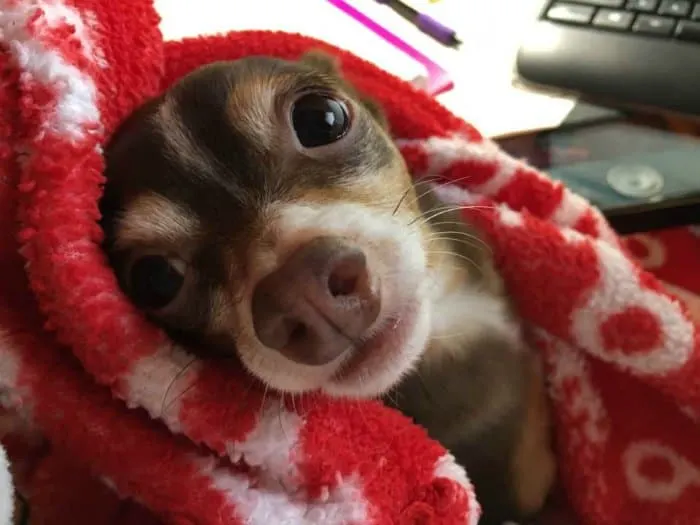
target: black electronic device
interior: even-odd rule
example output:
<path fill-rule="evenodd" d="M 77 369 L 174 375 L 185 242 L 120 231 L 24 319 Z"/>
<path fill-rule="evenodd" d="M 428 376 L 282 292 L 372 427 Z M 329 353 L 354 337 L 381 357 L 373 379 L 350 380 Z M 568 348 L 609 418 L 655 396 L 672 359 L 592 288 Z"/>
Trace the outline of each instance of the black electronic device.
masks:
<path fill-rule="evenodd" d="M 526 160 L 587 199 L 601 210 L 618 233 L 629 233 L 682 225 L 700 224 L 700 138 L 678 133 L 670 129 L 642 124 L 622 117 L 563 125 L 557 129 L 517 135 L 499 139 L 499 144 L 512 155 Z"/>
<path fill-rule="evenodd" d="M 517 59 L 517 72 L 526 83 L 552 87 L 582 95 L 590 99 L 632 108 L 651 108 L 677 114 L 700 116 L 700 0 L 547 0 L 539 18 L 525 34 Z"/>

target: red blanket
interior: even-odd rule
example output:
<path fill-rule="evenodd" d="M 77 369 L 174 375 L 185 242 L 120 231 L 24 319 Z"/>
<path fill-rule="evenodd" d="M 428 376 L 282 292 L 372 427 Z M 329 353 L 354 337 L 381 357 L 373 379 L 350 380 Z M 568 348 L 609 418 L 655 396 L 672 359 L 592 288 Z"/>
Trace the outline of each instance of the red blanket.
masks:
<path fill-rule="evenodd" d="M 312 394 L 293 403 L 276 395 L 265 396 L 238 370 L 191 363 L 190 356 L 144 319 L 122 295 L 100 249 L 97 206 L 102 178 L 101 146 L 117 123 L 136 105 L 200 64 L 258 53 L 294 59 L 310 47 L 323 47 L 340 55 L 348 79 L 384 105 L 396 139 L 413 173 L 442 178 L 438 190 L 446 200 L 471 205 L 463 213 L 486 231 L 498 264 L 535 343 L 546 359 L 564 487 L 584 524 L 698 523 L 700 514 L 700 433 L 695 418 L 700 409 L 698 334 L 685 306 L 636 263 L 596 210 L 541 174 L 504 154 L 469 126 L 411 86 L 346 53 L 297 35 L 253 31 L 163 44 L 152 5 L 148 0 L 0 0 L 0 323 L 0 401 L 13 419 L 5 419 L 4 443 L 10 453 L 16 480 L 31 501 L 32 518 L 43 524 L 347 524 L 475 524 L 479 513 L 467 476 L 447 452 L 407 419 L 375 402 L 340 401 Z"/>

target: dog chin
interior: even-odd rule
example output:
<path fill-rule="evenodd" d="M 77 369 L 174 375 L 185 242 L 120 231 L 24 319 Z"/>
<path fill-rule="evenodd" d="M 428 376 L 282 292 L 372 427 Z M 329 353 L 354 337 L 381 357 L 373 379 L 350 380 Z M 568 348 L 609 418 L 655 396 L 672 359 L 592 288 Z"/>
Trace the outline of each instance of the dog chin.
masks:
<path fill-rule="evenodd" d="M 388 317 L 365 343 L 346 360 L 323 387 L 323 391 L 332 396 L 358 398 L 377 397 L 383 394 L 400 381 L 403 376 L 410 371 L 422 354 L 430 335 L 431 311 L 429 303 L 416 301 L 403 309 L 397 315 Z"/>

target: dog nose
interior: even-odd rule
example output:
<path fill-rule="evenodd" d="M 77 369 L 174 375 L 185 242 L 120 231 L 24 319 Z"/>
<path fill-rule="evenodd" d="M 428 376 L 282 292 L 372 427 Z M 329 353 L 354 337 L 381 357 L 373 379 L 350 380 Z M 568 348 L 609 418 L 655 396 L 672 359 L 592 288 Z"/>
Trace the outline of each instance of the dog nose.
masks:
<path fill-rule="evenodd" d="M 358 342 L 377 318 L 381 304 L 379 291 L 369 272 L 365 255 L 362 251 L 335 237 L 318 237 L 295 251 L 283 265 L 260 281 L 253 292 L 252 313 L 254 328 L 258 338 L 265 346 L 279 351 L 291 360 L 308 365 L 322 365 L 338 357 Z"/>

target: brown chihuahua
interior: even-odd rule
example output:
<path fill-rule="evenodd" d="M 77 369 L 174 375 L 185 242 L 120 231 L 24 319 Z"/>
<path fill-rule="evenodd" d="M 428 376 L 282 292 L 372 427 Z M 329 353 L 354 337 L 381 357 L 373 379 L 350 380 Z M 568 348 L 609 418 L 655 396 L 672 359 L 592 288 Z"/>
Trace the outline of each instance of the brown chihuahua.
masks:
<path fill-rule="evenodd" d="M 414 182 L 391 138 L 380 110 L 342 79 L 332 59 L 312 52 L 297 62 L 261 57 L 212 64 L 191 73 L 158 98 L 138 109 L 118 130 L 107 150 L 107 181 L 101 205 L 107 252 L 123 289 L 135 304 L 176 338 L 208 358 L 236 356 L 252 375 L 276 390 L 292 393 L 321 390 L 335 396 L 378 397 L 407 414 L 451 450 L 467 469 L 484 509 L 484 523 L 530 516 L 541 508 L 553 483 L 555 470 L 543 383 L 532 353 L 525 347 L 498 276 L 475 232 L 429 193 L 426 182 Z"/>

